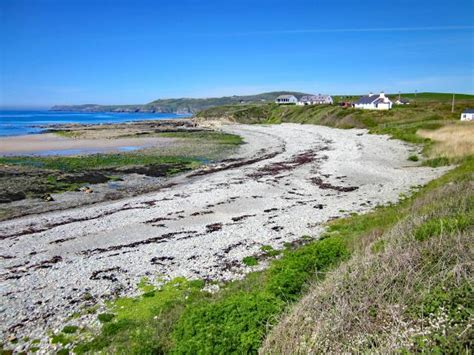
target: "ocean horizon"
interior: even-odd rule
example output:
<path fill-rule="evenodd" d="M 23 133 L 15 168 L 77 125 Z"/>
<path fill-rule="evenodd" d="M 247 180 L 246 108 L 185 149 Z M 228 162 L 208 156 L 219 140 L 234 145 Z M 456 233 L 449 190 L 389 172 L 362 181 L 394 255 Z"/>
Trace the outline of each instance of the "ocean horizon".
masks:
<path fill-rule="evenodd" d="M 0 110 L 0 137 L 15 136 L 42 133 L 46 128 L 44 126 L 73 123 L 82 124 L 102 124 L 121 123 L 145 120 L 173 119 L 190 117 L 190 115 L 169 113 L 129 113 L 97 112 L 91 113 L 41 110 Z"/>

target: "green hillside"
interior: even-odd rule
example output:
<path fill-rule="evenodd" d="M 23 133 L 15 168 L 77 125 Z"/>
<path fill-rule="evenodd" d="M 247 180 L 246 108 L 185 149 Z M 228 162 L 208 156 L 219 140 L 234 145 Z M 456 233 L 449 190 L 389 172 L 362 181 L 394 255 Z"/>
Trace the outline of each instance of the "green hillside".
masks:
<path fill-rule="evenodd" d="M 411 103 L 418 102 L 435 102 L 439 103 L 444 102 L 452 102 L 453 93 L 445 93 L 423 92 L 418 93 L 390 93 L 386 95 L 392 100 L 395 101 L 400 96 L 401 98 L 408 99 Z M 350 101 L 354 101 L 358 99 L 361 95 L 334 95 L 333 98 L 335 102 Z M 456 101 L 459 100 L 474 100 L 474 95 L 456 93 L 455 96 Z M 378 94 L 376 91 L 374 94 Z M 366 93 L 362 95 L 368 95 Z"/>
<path fill-rule="evenodd" d="M 238 95 L 213 98 L 185 98 L 159 99 L 146 104 L 132 105 L 99 105 L 95 104 L 73 105 L 58 105 L 51 108 L 51 110 L 58 111 L 98 112 L 147 112 L 170 113 L 195 113 L 215 106 L 230 105 L 262 104 L 274 101 L 279 95 L 287 94 L 294 95 L 299 98 L 306 94 L 301 92 L 281 91 L 276 92 L 271 92 L 254 95 Z"/>
<path fill-rule="evenodd" d="M 102 105 L 94 104 L 72 105 L 57 105 L 52 107 L 51 110 L 56 111 L 95 112 L 136 112 L 179 113 L 196 113 L 210 108 L 230 105 L 233 106 L 245 107 L 250 104 L 256 105 L 260 105 L 274 102 L 279 95 L 289 94 L 300 98 L 307 94 L 302 92 L 282 91 L 278 91 L 252 95 L 238 95 L 213 98 L 182 98 L 158 99 L 146 104 L 126 105 Z M 407 93 L 400 96 L 415 102 L 451 102 L 452 98 L 452 94 L 448 93 L 419 93 L 415 95 L 414 93 Z M 336 103 L 346 101 L 355 101 L 362 95 L 336 95 L 332 97 Z M 460 94 L 456 94 L 456 100 L 474 100 L 474 95 Z M 398 94 L 387 95 L 393 99 L 398 98 Z M 217 109 L 222 111 L 222 108 Z"/>

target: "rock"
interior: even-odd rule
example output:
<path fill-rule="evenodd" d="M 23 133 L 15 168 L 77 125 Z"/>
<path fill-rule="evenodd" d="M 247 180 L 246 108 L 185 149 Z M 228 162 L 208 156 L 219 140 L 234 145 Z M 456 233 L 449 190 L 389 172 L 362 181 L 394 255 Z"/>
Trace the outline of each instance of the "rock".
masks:
<path fill-rule="evenodd" d="M 54 201 L 54 198 L 50 195 L 52 194 L 46 194 L 42 196 L 42 198 L 43 200 L 48 202 L 53 201 Z"/>
<path fill-rule="evenodd" d="M 0 192 L 0 203 L 7 203 L 24 199 L 26 198 L 26 194 L 22 191 L 15 192 L 9 191 L 4 191 Z"/>
<path fill-rule="evenodd" d="M 79 190 L 80 191 L 86 193 L 91 193 L 93 192 L 92 188 L 91 188 L 88 186 L 82 186 L 84 187 L 80 187 Z"/>
<path fill-rule="evenodd" d="M 109 182 L 109 178 L 103 174 L 95 171 L 90 172 L 80 173 L 69 174 L 65 174 L 57 178 L 57 181 L 61 182 L 72 183 L 86 183 L 95 184 Z"/>

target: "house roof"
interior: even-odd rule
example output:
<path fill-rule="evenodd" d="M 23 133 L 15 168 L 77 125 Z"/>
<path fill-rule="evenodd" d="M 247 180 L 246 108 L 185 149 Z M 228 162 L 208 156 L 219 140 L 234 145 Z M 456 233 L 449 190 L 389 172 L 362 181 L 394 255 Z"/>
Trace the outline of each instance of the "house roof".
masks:
<path fill-rule="evenodd" d="M 387 103 L 391 102 L 389 98 L 387 97 L 382 97 L 379 95 L 375 95 L 376 94 L 369 96 L 370 95 L 363 96 L 357 101 L 353 104 L 370 104 Z"/>
<path fill-rule="evenodd" d="M 397 99 L 397 102 L 407 103 L 410 101 L 408 99 L 402 98 L 401 99 Z"/>
<path fill-rule="evenodd" d="M 470 108 L 466 109 L 463 111 L 463 113 L 474 114 L 474 109 Z"/>
<path fill-rule="evenodd" d="M 320 95 L 308 95 L 304 96 L 299 100 L 302 102 L 307 102 L 320 101 L 324 101 L 332 99 L 330 98 L 332 97 L 328 95 L 324 95 L 318 94 Z"/>
<path fill-rule="evenodd" d="M 362 96 L 359 100 L 354 103 L 357 104 L 369 104 L 373 103 L 380 98 L 378 95 L 374 95 L 370 96 L 366 95 L 368 96 Z"/>
<path fill-rule="evenodd" d="M 295 99 L 297 98 L 293 95 L 281 95 L 277 97 L 277 101 L 279 99 L 288 99 L 295 98 Z"/>

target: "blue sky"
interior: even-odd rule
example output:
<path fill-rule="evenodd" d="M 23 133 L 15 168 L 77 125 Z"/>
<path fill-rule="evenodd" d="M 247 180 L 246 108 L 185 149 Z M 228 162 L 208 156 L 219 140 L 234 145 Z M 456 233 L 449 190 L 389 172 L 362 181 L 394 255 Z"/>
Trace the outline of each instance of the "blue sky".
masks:
<path fill-rule="evenodd" d="M 0 0 L 0 106 L 47 106 L 55 104 L 97 103 L 106 104 L 144 103 L 161 97 L 202 97 L 257 93 L 276 90 L 295 90 L 314 93 L 355 94 L 383 90 L 387 92 L 428 91 L 474 93 L 474 2 L 470 0 L 447 1 L 435 0 L 354 1 L 246 0 L 211 1 L 77 0 Z"/>

